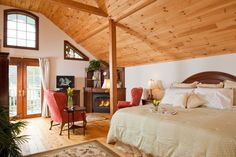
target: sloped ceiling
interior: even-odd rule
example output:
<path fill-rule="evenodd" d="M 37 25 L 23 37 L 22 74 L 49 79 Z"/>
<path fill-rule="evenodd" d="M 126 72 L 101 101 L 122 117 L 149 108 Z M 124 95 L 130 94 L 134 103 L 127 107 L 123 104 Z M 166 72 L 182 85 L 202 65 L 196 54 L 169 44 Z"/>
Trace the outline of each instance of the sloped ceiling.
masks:
<path fill-rule="evenodd" d="M 74 0 L 82 3 L 96 7 L 98 7 L 108 14 L 111 18 L 117 21 L 117 57 L 119 66 L 129 66 L 152 63 L 158 62 L 179 60 L 184 59 L 232 53 L 236 53 L 236 0 L 145 0 Z M 51 0 L 0 0 L 0 4 L 6 5 L 42 13 L 76 41 L 83 46 L 97 58 L 108 62 L 108 45 L 109 41 L 108 18 L 80 11 L 76 9 L 67 7 Z"/>

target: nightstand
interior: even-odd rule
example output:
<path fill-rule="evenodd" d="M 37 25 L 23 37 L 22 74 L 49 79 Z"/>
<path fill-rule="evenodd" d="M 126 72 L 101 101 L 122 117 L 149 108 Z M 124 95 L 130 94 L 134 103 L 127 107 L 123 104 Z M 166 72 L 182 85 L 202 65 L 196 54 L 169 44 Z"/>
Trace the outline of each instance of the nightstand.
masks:
<path fill-rule="evenodd" d="M 144 105 L 152 103 L 153 99 L 142 99 L 142 105 Z"/>

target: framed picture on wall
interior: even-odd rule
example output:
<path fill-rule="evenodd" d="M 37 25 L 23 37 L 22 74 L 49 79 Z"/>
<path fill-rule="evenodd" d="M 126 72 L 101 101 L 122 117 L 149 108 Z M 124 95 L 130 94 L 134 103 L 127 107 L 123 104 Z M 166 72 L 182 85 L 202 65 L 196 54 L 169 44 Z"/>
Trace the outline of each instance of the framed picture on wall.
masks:
<path fill-rule="evenodd" d="M 73 76 L 65 76 L 59 75 L 57 76 L 56 77 L 56 88 L 65 89 L 69 87 L 74 88 L 75 77 Z"/>

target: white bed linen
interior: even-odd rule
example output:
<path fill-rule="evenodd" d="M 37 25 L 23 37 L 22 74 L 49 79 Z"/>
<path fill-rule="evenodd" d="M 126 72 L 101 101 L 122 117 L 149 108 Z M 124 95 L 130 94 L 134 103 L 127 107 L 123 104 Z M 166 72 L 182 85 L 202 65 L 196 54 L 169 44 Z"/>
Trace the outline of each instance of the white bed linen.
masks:
<path fill-rule="evenodd" d="M 207 102 L 203 105 L 210 108 L 224 109 L 227 108 L 232 108 L 233 104 L 233 89 L 219 88 L 198 88 L 194 90 L 194 93 L 201 95 L 201 97 Z"/>
<path fill-rule="evenodd" d="M 155 156 L 166 157 L 236 157 L 236 111 L 233 109 L 229 110 L 221 110 L 205 108 L 185 109 L 178 109 L 178 115 L 167 115 L 150 112 L 151 105 L 146 105 L 144 106 L 132 107 L 118 110 L 113 116 L 111 122 L 109 131 L 106 142 L 111 143 L 119 141 L 136 147 L 147 154 L 151 154 Z"/>
<path fill-rule="evenodd" d="M 166 88 L 165 94 L 162 100 L 161 99 L 161 104 L 169 105 L 173 105 L 175 102 L 176 97 L 177 97 L 182 94 L 192 93 L 194 90 L 194 88 L 168 88 L 167 90 Z"/>

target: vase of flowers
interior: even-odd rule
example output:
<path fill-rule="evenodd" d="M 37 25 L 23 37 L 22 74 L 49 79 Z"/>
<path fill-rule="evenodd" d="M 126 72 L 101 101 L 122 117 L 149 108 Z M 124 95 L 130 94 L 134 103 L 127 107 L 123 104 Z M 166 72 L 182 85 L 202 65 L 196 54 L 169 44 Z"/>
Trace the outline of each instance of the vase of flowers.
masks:
<path fill-rule="evenodd" d="M 73 108 L 73 97 L 72 99 L 73 93 L 73 89 L 69 87 L 67 90 L 67 94 L 68 98 L 67 105 L 68 108 Z"/>
<path fill-rule="evenodd" d="M 158 107 L 160 103 L 160 100 L 153 99 L 155 100 L 152 101 L 153 107 L 154 105 L 154 110 L 157 111 L 158 111 Z"/>

